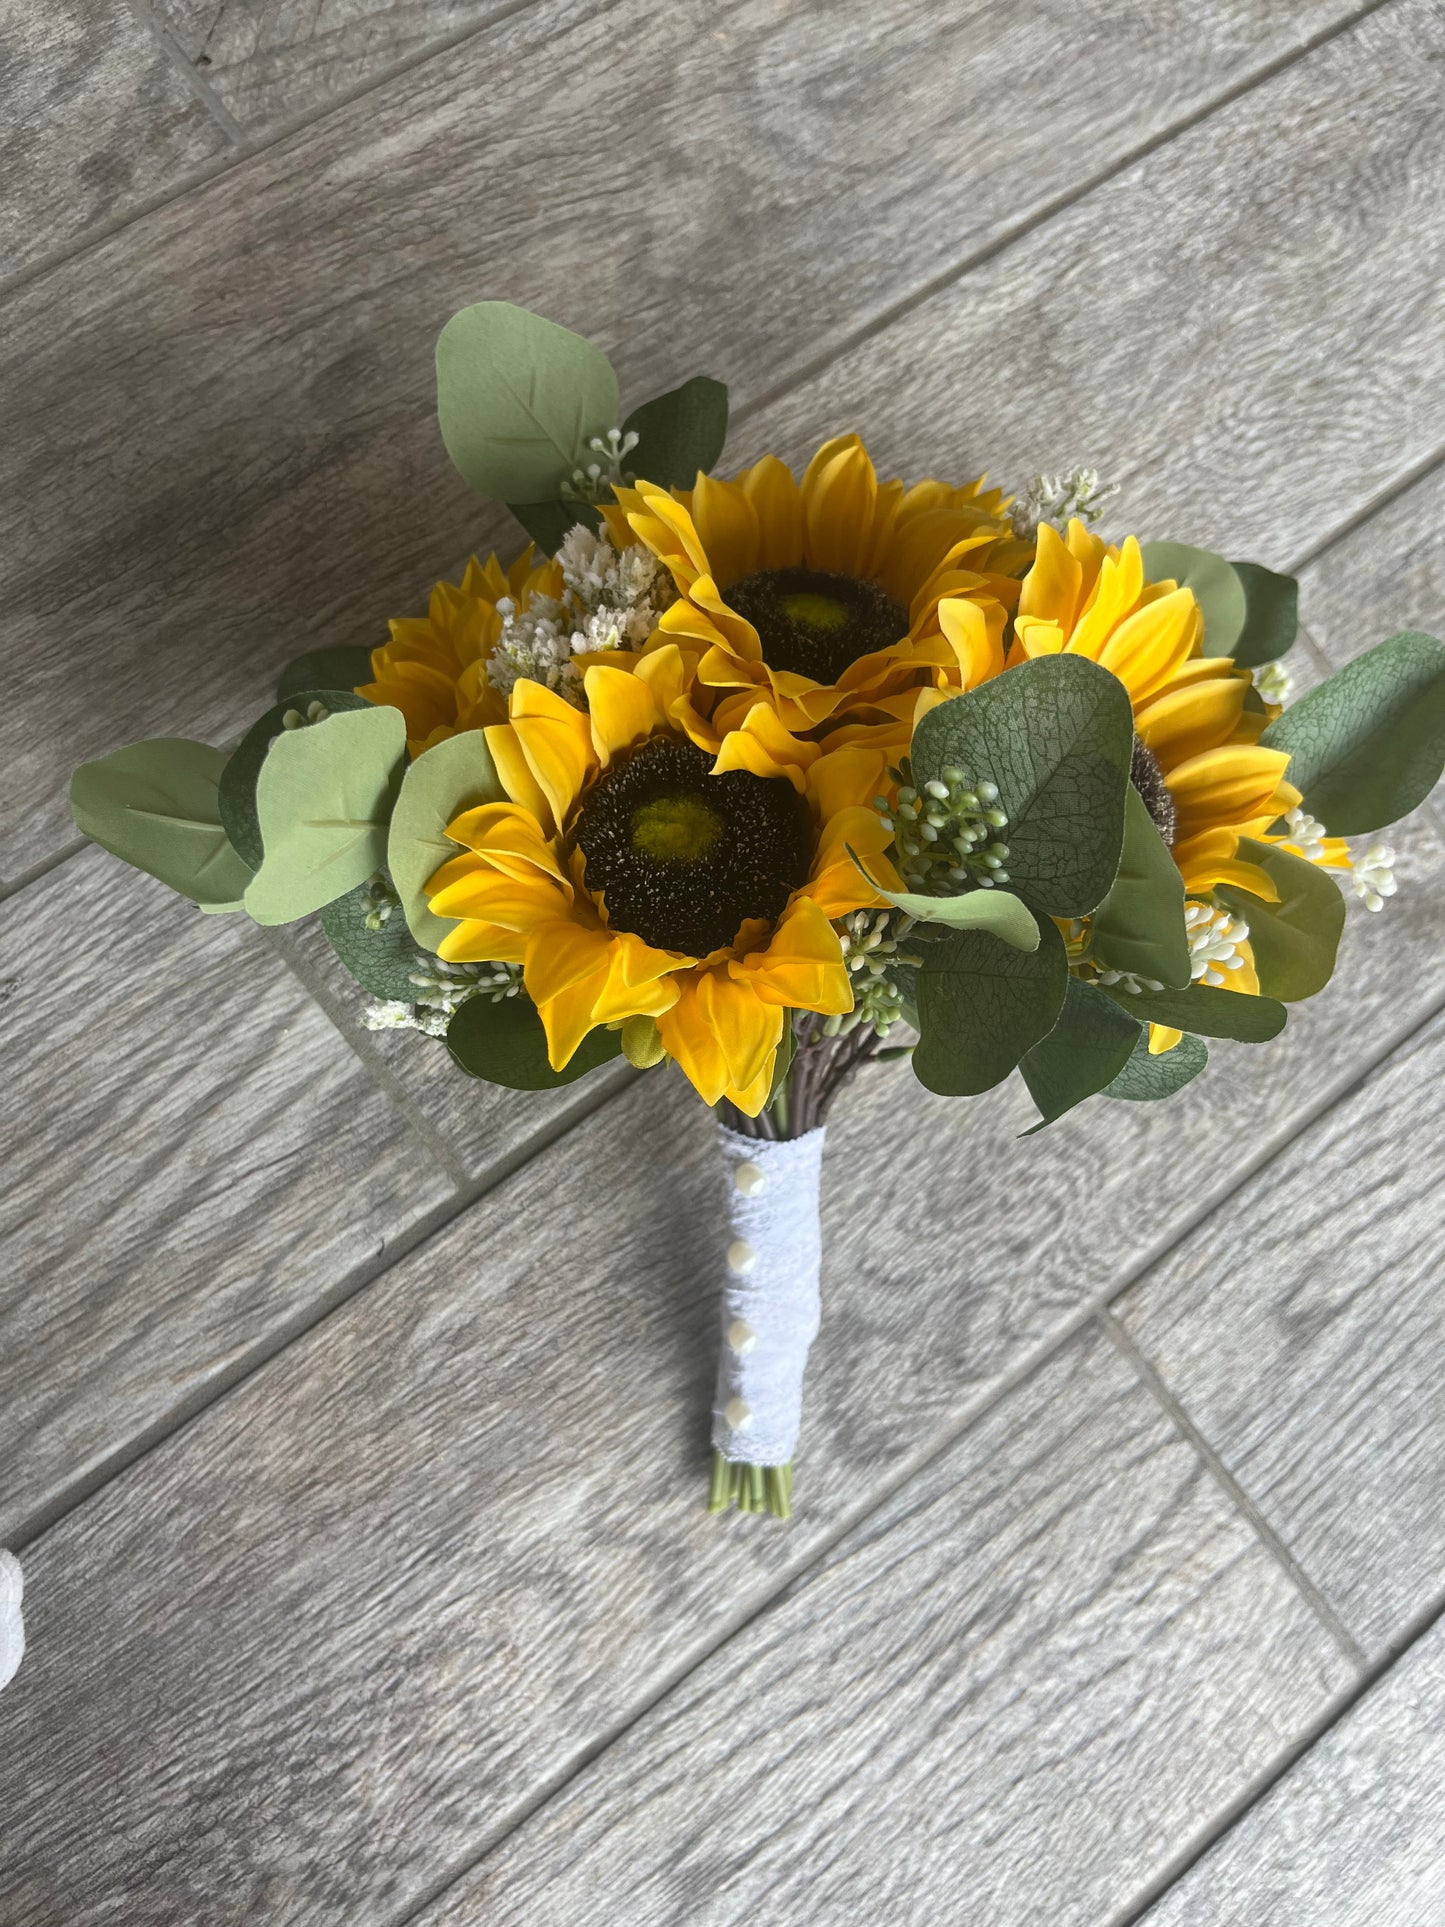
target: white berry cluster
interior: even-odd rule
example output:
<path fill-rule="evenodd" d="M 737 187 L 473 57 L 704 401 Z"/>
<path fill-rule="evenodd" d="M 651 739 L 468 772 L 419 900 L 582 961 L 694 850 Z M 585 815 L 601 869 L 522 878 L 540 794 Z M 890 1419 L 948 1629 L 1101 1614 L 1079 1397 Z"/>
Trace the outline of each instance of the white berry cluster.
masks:
<path fill-rule="evenodd" d="M 567 535 L 556 556 L 564 578 L 560 597 L 536 595 L 521 609 L 508 597 L 496 603 L 503 622 L 501 636 L 487 664 L 488 682 L 505 697 L 522 678 L 540 682 L 580 708 L 585 706 L 582 675 L 576 657 L 595 652 L 642 647 L 675 594 L 670 577 L 647 548 L 637 544 L 618 552 L 607 538 L 578 523 Z"/>
<path fill-rule="evenodd" d="M 1015 534 L 1023 540 L 1035 541 L 1039 525 L 1046 522 L 1062 532 L 1072 518 L 1091 526 L 1100 517 L 1106 503 L 1119 493 L 1119 484 L 1102 482 L 1097 470 L 1089 467 L 1077 467 L 1063 474 L 1037 474 L 1009 510 Z"/>
<path fill-rule="evenodd" d="M 455 1010 L 475 997 L 485 996 L 495 1003 L 522 994 L 521 966 L 491 962 L 472 964 L 452 963 L 418 952 L 416 969 L 409 973 L 409 982 L 416 987 L 415 999 L 377 999 L 369 1002 L 362 1012 L 360 1023 L 369 1030 L 414 1029 L 435 1037 L 444 1036 Z"/>

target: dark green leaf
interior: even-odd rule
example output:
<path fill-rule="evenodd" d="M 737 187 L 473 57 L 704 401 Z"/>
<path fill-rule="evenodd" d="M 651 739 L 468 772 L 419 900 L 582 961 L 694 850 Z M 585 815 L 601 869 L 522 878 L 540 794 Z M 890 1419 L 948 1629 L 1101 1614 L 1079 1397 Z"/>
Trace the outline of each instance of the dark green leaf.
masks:
<path fill-rule="evenodd" d="M 217 788 L 227 759 L 224 751 L 182 739 L 161 738 L 132 744 L 76 769 L 70 784 L 71 812 L 77 828 L 102 847 L 214 913 L 238 909 L 251 875 L 223 829 Z"/>
<path fill-rule="evenodd" d="M 1133 746 L 1133 722 L 1129 696 L 1116 677 L 1082 657 L 1062 653 L 1017 665 L 974 690 L 932 708 L 914 730 L 911 753 L 915 780 L 920 785 L 956 765 L 974 781 L 993 780 L 1009 824 L 999 833 L 1008 846 L 1008 887 L 1031 907 L 1060 917 L 1091 912 L 1108 892 L 1119 866 Z"/>
<path fill-rule="evenodd" d="M 1040 920 L 1040 948 L 1027 954 L 982 931 L 953 932 L 928 942 L 917 978 L 920 1042 L 913 1056 L 918 1079 L 929 1089 L 945 1095 L 972 1095 L 998 1084 L 1053 1027 L 1064 999 L 1068 974 L 1063 942 L 1052 922 Z"/>
<path fill-rule="evenodd" d="M 1199 1074 L 1208 1062 L 1208 1049 L 1199 1037 L 1184 1034 L 1168 1052 L 1152 1055 L 1148 1051 L 1148 1030 L 1142 1033 L 1126 1065 L 1102 1093 L 1108 1097 L 1136 1101 L 1155 1101 L 1172 1095 Z"/>
<path fill-rule="evenodd" d="M 277 701 L 294 700 L 297 693 L 304 692 L 308 695 L 321 690 L 345 690 L 349 692 L 373 681 L 371 650 L 358 645 L 344 645 L 306 653 L 295 658 L 281 673 L 277 686 Z"/>
<path fill-rule="evenodd" d="M 698 376 L 636 408 L 624 424 L 624 430 L 638 434 L 638 444 L 626 459 L 629 472 L 660 487 L 692 488 L 699 472 L 709 473 L 722 453 L 728 426 L 728 391 L 725 384 L 704 376 Z"/>
<path fill-rule="evenodd" d="M 264 852 L 263 863 L 245 891 L 244 906 L 255 921 L 266 926 L 289 922 L 321 908 L 362 883 L 384 865 L 389 820 L 405 764 L 405 721 L 399 709 L 364 704 L 360 710 L 337 713 L 306 727 L 281 732 L 267 754 L 256 783 L 256 805 Z"/>
<path fill-rule="evenodd" d="M 621 1032 L 598 1027 L 587 1035 L 564 1071 L 555 1073 L 549 1065 L 544 1028 L 533 1004 L 521 994 L 495 1003 L 481 996 L 464 1003 L 452 1016 L 445 1039 L 455 1061 L 468 1074 L 511 1089 L 542 1090 L 569 1084 L 621 1054 Z"/>
<path fill-rule="evenodd" d="M 351 975 L 374 997 L 415 1003 L 419 989 L 410 979 L 424 961 L 399 906 L 395 906 L 376 930 L 368 927 L 366 920 L 373 910 L 366 883 L 320 909 L 319 922 L 334 950 Z"/>
<path fill-rule="evenodd" d="M 596 534 L 602 523 L 598 509 L 582 503 L 552 501 L 526 504 L 508 503 L 509 509 L 538 547 L 548 555 L 554 555 L 565 537 L 574 526 L 581 522 Z"/>
<path fill-rule="evenodd" d="M 1445 766 L 1445 645 L 1426 635 L 1407 631 L 1362 654 L 1288 708 L 1260 737 L 1264 746 L 1289 752 L 1288 780 L 1303 792 L 1303 807 L 1336 836 L 1373 832 L 1409 813 L 1430 793 Z"/>
<path fill-rule="evenodd" d="M 563 482 L 594 458 L 588 443 L 618 425 L 618 391 L 615 375 L 605 355 L 590 342 L 560 326 L 505 302 L 482 302 L 462 310 L 446 324 L 437 343 L 438 413 L 443 439 L 454 464 L 471 487 L 484 496 L 504 502 L 543 503 L 558 500 Z"/>
<path fill-rule="evenodd" d="M 1232 653 L 1237 667 L 1255 668 L 1285 655 L 1294 643 L 1298 622 L 1298 582 L 1292 577 L 1274 572 L 1258 564 L 1238 561 L 1232 565 L 1245 594 L 1246 612 L 1245 623 Z"/>
<path fill-rule="evenodd" d="M 1055 1028 L 1023 1057 L 1019 1068 L 1042 1118 L 1026 1135 L 1032 1135 L 1113 1081 L 1127 1063 L 1140 1036 L 1139 1026 L 1112 1000 L 1096 988 L 1070 976 L 1063 1005 Z"/>
<path fill-rule="evenodd" d="M 366 699 L 340 688 L 307 687 L 278 702 L 251 726 L 225 765 L 219 784 L 219 805 L 222 821 L 233 846 L 252 870 L 259 870 L 264 855 L 255 801 L 257 779 L 272 742 L 285 731 L 283 718 L 294 711 L 304 716 L 310 702 L 319 701 L 331 713 L 370 708 Z"/>
<path fill-rule="evenodd" d="M 1190 980 L 1190 956 L 1184 920 L 1183 879 L 1140 794 L 1130 785 L 1126 797 L 1124 844 L 1118 873 L 1107 896 L 1094 914 L 1091 932 L 1093 955 L 1104 966 L 1182 989 Z"/>
<path fill-rule="evenodd" d="M 1283 1029 L 1288 1016 L 1284 1005 L 1271 998 L 1197 983 L 1188 989 L 1132 994 L 1119 987 L 1104 988 L 1133 1019 L 1206 1036 L 1255 1043 L 1269 1041 Z"/>
<path fill-rule="evenodd" d="M 1273 905 L 1235 885 L 1216 887 L 1215 896 L 1249 925 L 1251 950 L 1262 993 L 1288 1003 L 1316 995 L 1332 975 L 1346 911 L 1344 897 L 1327 871 L 1274 845 L 1246 838 L 1240 840 L 1239 857 L 1264 869 L 1278 888 L 1280 901 Z"/>
<path fill-rule="evenodd" d="M 1203 654 L 1210 657 L 1233 656 L 1248 617 L 1245 589 L 1232 564 L 1214 553 L 1173 542 L 1154 542 L 1141 545 L 1146 577 L 1153 582 L 1170 579 L 1192 591 L 1204 617 Z"/>

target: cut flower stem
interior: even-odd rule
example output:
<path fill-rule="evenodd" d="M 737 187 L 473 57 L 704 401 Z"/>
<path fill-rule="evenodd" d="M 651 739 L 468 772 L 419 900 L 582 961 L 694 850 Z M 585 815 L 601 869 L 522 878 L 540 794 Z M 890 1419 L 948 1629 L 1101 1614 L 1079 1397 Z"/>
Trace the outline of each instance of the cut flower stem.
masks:
<path fill-rule="evenodd" d="M 785 1520 L 792 1515 L 792 1465 L 762 1466 L 727 1460 L 714 1449 L 708 1506 L 708 1513 L 719 1513 L 735 1506 L 739 1511 L 770 1515 Z"/>

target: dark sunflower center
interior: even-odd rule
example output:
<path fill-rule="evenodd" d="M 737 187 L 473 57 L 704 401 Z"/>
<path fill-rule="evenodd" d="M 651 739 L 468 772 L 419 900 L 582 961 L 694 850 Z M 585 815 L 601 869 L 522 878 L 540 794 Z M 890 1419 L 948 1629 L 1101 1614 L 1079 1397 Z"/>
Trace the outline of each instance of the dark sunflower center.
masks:
<path fill-rule="evenodd" d="M 809 864 L 808 827 L 801 801 L 787 778 L 762 778 L 744 770 L 711 775 L 712 758 L 691 744 L 654 740 L 606 772 L 587 795 L 573 837 L 585 858 L 587 888 L 602 896 L 611 927 L 636 934 L 653 947 L 702 956 L 731 943 L 745 920 L 779 918 L 792 891 L 806 880 Z"/>
<path fill-rule="evenodd" d="M 1164 779 L 1159 763 L 1137 735 L 1134 741 L 1130 780 L 1146 806 L 1154 823 L 1166 845 L 1172 848 L 1175 838 L 1177 823 L 1176 805 Z"/>
<path fill-rule="evenodd" d="M 756 629 L 768 666 L 808 676 L 824 685 L 836 682 L 850 663 L 899 641 L 909 631 L 908 615 L 875 584 L 855 578 L 796 567 L 755 573 L 732 584 L 725 592 L 727 603 Z"/>

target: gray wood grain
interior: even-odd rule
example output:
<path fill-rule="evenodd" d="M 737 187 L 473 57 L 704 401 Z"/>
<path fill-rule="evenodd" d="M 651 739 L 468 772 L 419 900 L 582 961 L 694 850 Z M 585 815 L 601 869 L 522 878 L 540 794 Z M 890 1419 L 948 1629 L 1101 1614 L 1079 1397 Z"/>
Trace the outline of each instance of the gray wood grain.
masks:
<path fill-rule="evenodd" d="M 7 1260 L 0 1281 L 0 1542 L 184 1409 L 205 1401 L 241 1361 L 345 1290 L 350 1276 L 384 1261 L 388 1246 L 452 1192 L 431 1151 L 410 1134 L 297 982 L 243 918 L 208 917 L 94 850 L 0 906 L 3 1190 L 0 1229 Z"/>
<path fill-rule="evenodd" d="M 155 0 L 156 9 L 229 111 L 252 137 L 264 136 L 279 125 L 314 114 L 336 99 L 374 83 L 400 62 L 417 57 L 431 45 L 480 26 L 509 4 L 509 0 L 332 0 L 324 6 L 298 5 L 295 0 Z M 470 58 L 464 45 L 450 56 L 461 65 Z"/>
<path fill-rule="evenodd" d="M 45 0 L 45 4 L 7 4 L 0 19 L 0 282 L 72 244 L 94 226 L 115 221 L 158 194 L 179 188 L 191 174 L 232 148 L 226 132 L 198 99 L 164 46 L 123 0 Z"/>
<path fill-rule="evenodd" d="M 990 466 L 1002 477 L 1088 460 L 1124 486 L 1109 523 L 1287 567 L 1445 444 L 1445 336 L 1433 320 L 1445 253 L 1439 186 L 1445 175 L 1445 125 L 1432 72 L 1445 53 L 1445 18 L 1431 0 L 1402 0 L 1373 14 L 1101 186 L 802 383 L 734 439 L 742 460 L 775 445 L 790 459 L 817 445 L 820 424 L 846 422 L 863 432 L 884 466 L 912 472 Z"/>
<path fill-rule="evenodd" d="M 1441 1016 L 1388 1061 L 1353 1098 L 1325 1116 L 1124 1299 L 1119 1313 L 1136 1342 L 1363 1646 L 1374 1655 L 1396 1643 L 1409 1623 L 1445 1594 L 1445 1344 L 1439 1308 L 1445 1237 L 1440 1208 L 1445 1161 L 1445 1018 Z"/>
<path fill-rule="evenodd" d="M 1342 664 L 1376 641 L 1404 629 L 1419 629 L 1438 635 L 1445 633 L 1445 466 L 1432 470 L 1311 563 L 1301 574 L 1302 606 L 1315 641 L 1332 663 Z"/>
<path fill-rule="evenodd" d="M 459 56 L 429 60 L 10 299 L 0 334 L 0 380 L 13 402 L 0 473 L 12 520 L 0 550 L 0 609 L 12 683 L 0 730 L 0 839 L 11 878 L 65 846 L 64 780 L 75 759 L 166 726 L 223 738 L 264 706 L 278 664 L 318 642 L 380 639 L 386 616 L 416 607 L 473 544 L 516 540 L 511 524 L 485 518 L 444 461 L 433 419 L 431 343 L 449 311 L 486 293 L 537 305 L 613 350 L 629 395 L 652 393 L 701 367 L 730 380 L 743 402 L 887 308 L 1347 11 L 1340 5 L 1115 8 L 969 16 L 968 31 L 920 0 L 880 13 L 859 0 L 828 8 L 635 0 L 589 19 L 583 0 L 552 0 L 481 31 Z M 906 459 L 957 471 L 984 459 L 1006 466 L 1059 408 L 1034 402 L 1045 360 L 1010 364 L 1011 330 L 1027 328 L 1026 305 L 920 386 L 908 406 L 935 424 Z M 1316 254 L 1274 267 L 1281 299 L 1316 303 L 1318 338 L 1346 363 L 1356 354 L 1364 290 L 1384 304 L 1418 304 L 1431 264 L 1419 244 L 1402 251 L 1388 202 L 1364 181 L 1359 242 L 1319 290 Z M 1104 282 L 1178 260 L 1219 195 L 1160 205 L 1149 174 L 1114 232 L 1091 226 Z M 1260 95 L 1266 172 L 1283 195 L 1341 193 L 1344 158 L 1321 129 L 1280 125 Z M 1201 451 L 1153 434 L 1149 403 L 1156 382 L 1188 384 L 1189 362 L 1173 359 L 1122 384 L 1120 434 L 1098 453 L 1197 470 Z M 1361 116 L 1385 116 L 1399 148 L 1429 169 L 1428 70 L 1407 83 L 1384 57 L 1359 76 Z M 799 449 L 854 417 L 855 397 L 830 380 L 790 422 Z M 1349 509 L 1360 448 L 1318 447 L 1334 514 Z M 875 386 L 875 412 L 894 406 L 905 340 Z M 97 698 L 79 709 L 69 700 L 75 660 L 87 661 Z M 958 366 L 989 370 L 988 400 L 956 383 Z M 996 447 L 986 429 L 1002 410 L 1012 427 Z M 1251 257 L 1237 222 L 1232 273 Z M 1174 354 L 1156 311 L 1149 338 Z"/>
<path fill-rule="evenodd" d="M 1312 1049 L 1220 1052 L 1221 1068 L 1175 1100 L 1167 1125 L 1150 1107 L 1098 1104 L 1043 1137 L 1017 1141 L 1030 1109 L 1014 1088 L 966 1108 L 920 1092 L 903 1066 L 876 1070 L 840 1108 L 825 1167 L 825 1321 L 810 1370 L 798 1516 L 788 1530 L 700 1516 L 721 1206 L 706 1114 L 675 1077 L 649 1074 L 59 1526 L 33 1550 L 34 1651 L 53 1650 L 42 1700 L 0 1701 L 0 1716 L 43 1736 L 42 1752 L 0 1753 L 0 1802 L 16 1801 L 30 1848 L 19 1920 L 104 1918 L 101 1897 L 143 1878 L 161 1921 L 228 1904 L 279 1920 L 360 1922 L 387 1916 L 490 1838 L 673 1675 L 791 1577 L 831 1536 L 947 1443 L 980 1402 L 1265 1152 L 1342 1073 L 1342 1021 L 1367 1035 L 1402 942 L 1373 920 L 1350 934 L 1379 948 L 1347 1001 L 1308 1011 Z M 165 1643 L 145 1633 L 163 1587 L 169 1602 Z M 123 1747 L 133 1778 L 108 1768 Z"/>
<path fill-rule="evenodd" d="M 1437 1625 L 1394 1665 L 1386 1677 L 1146 1915 L 1147 1927 L 1373 1927 L 1433 1927 L 1445 1917 L 1445 1627 Z"/>
<path fill-rule="evenodd" d="M 756 1618 L 421 1920 L 429 1927 L 500 1923 L 690 1923 L 963 1919 L 1004 1927 L 1102 1922 L 1216 1807 L 1283 1747 L 1348 1672 L 1276 1567 L 1106 1341 L 1092 1334 L 1072 1344 L 832 1553 L 771 1612 Z"/>

